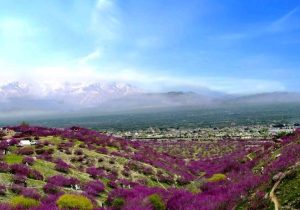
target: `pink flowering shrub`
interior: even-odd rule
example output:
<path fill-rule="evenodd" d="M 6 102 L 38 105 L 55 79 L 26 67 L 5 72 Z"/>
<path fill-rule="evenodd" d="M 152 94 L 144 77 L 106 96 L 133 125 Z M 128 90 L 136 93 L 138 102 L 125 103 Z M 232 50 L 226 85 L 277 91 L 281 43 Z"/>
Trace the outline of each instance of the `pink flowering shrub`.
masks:
<path fill-rule="evenodd" d="M 105 188 L 104 184 L 100 181 L 96 180 L 98 181 L 91 181 L 87 183 L 84 187 L 84 191 L 89 195 L 93 196 L 97 196 L 102 192 L 103 192 Z"/>
<path fill-rule="evenodd" d="M 21 195 L 23 195 L 25 197 L 31 198 L 37 200 L 39 200 L 41 197 L 40 193 L 36 190 L 31 188 L 25 188 L 21 191 Z"/>
<path fill-rule="evenodd" d="M 55 168 L 56 170 L 64 173 L 68 173 L 69 172 L 69 168 L 70 168 L 69 164 L 68 164 L 62 160 L 58 160 L 56 163 Z"/>
<path fill-rule="evenodd" d="M 23 158 L 22 163 L 24 164 L 31 165 L 32 166 L 35 161 L 34 158 L 30 157 L 26 156 L 28 157 Z"/>

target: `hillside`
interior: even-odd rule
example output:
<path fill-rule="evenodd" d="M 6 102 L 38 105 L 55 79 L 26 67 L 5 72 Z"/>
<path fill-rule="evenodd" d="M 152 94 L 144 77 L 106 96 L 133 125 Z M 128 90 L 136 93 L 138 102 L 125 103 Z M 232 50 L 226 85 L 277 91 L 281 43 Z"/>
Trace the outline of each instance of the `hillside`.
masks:
<path fill-rule="evenodd" d="M 300 101 L 300 93 L 294 92 L 273 92 L 271 93 L 264 93 L 249 95 L 232 98 L 234 99 L 227 102 L 229 103 L 236 104 L 282 104 L 286 104 L 299 103 Z"/>
<path fill-rule="evenodd" d="M 22 126 L 5 128 L 1 133 L 0 149 L 2 152 L 0 166 L 0 193 L 1 209 L 13 210 L 28 209 L 42 210 L 47 209 L 78 209 L 87 210 L 91 209 L 160 210 L 184 210 L 197 209 L 201 210 L 228 209 L 274 209 L 274 204 L 280 205 L 286 209 L 299 209 L 300 202 L 299 198 L 300 156 L 300 131 L 276 141 L 260 141 L 256 140 L 242 141 L 235 141 L 225 140 L 213 142 L 203 141 L 131 141 L 106 135 L 95 131 L 77 127 L 62 129 Z"/>

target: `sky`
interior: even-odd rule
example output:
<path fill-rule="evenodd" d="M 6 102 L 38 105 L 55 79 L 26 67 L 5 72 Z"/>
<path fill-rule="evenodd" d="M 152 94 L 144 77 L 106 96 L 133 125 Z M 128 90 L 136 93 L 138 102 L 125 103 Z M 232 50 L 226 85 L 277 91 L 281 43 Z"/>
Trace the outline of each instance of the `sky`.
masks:
<path fill-rule="evenodd" d="M 17 80 L 54 83 L 65 82 L 119 81 L 128 83 L 148 91 L 202 91 L 203 89 L 238 94 L 279 91 L 300 91 L 300 0 L 294 0 L 190 0 L 53 0 L 49 1 L 31 0 L 1 0 L 0 5 L 0 82 L 4 83 Z"/>

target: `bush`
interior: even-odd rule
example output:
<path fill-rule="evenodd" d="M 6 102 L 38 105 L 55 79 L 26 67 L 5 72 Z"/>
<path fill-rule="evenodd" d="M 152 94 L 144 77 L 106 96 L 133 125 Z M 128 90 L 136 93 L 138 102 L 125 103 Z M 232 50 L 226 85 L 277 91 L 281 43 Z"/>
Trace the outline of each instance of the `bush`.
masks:
<path fill-rule="evenodd" d="M 153 209 L 156 210 L 165 210 L 166 208 L 164 203 L 161 197 L 157 194 L 153 194 L 149 196 L 148 199 L 152 205 Z"/>
<path fill-rule="evenodd" d="M 12 198 L 11 202 L 12 206 L 17 207 L 22 207 L 26 209 L 29 209 L 35 207 L 39 205 L 39 202 L 37 200 L 30 198 L 26 198 L 23 196 L 18 196 L 13 198 Z"/>
<path fill-rule="evenodd" d="M 3 150 L 4 151 L 8 149 L 9 145 L 7 141 L 5 140 L 1 141 L 0 142 L 0 150 Z"/>
<path fill-rule="evenodd" d="M 0 172 L 5 173 L 9 171 L 9 165 L 7 163 L 1 162 L 0 163 Z"/>
<path fill-rule="evenodd" d="M 115 189 L 119 186 L 118 185 L 115 181 L 110 180 L 112 181 L 110 181 L 106 184 L 111 188 Z"/>
<path fill-rule="evenodd" d="M 71 176 L 68 180 L 68 187 L 74 187 L 76 185 L 80 184 L 80 180 L 76 178 L 72 177 Z"/>
<path fill-rule="evenodd" d="M 25 185 L 26 181 L 26 177 L 22 175 L 16 174 L 13 176 L 13 183 L 20 185 Z"/>
<path fill-rule="evenodd" d="M 47 194 L 55 194 L 59 192 L 59 187 L 56 185 L 49 183 L 45 184 L 43 187 L 43 191 Z"/>
<path fill-rule="evenodd" d="M 83 155 L 83 151 L 80 149 L 76 149 L 78 150 L 75 150 L 74 154 L 77 155 Z"/>
<path fill-rule="evenodd" d="M 47 181 L 49 183 L 57 186 L 64 187 L 71 187 L 72 185 L 75 186 L 73 185 L 78 184 L 81 182 L 77 179 L 72 177 L 73 178 L 69 178 L 61 175 L 54 175 L 56 176 L 49 177 Z"/>
<path fill-rule="evenodd" d="M 10 171 L 12 174 L 16 174 L 26 176 L 27 178 L 28 174 L 29 176 L 30 170 L 26 165 L 18 164 L 14 164 L 10 166 Z"/>
<path fill-rule="evenodd" d="M 4 196 L 6 193 L 6 186 L 4 185 L 0 185 L 0 196 Z"/>
<path fill-rule="evenodd" d="M 55 169 L 60 172 L 66 173 L 70 172 L 69 171 L 70 166 L 68 164 L 61 160 L 59 160 L 55 166 Z"/>
<path fill-rule="evenodd" d="M 34 169 L 32 169 L 29 174 L 28 177 L 28 178 L 36 180 L 43 180 L 44 178 L 42 174 L 38 171 Z"/>
<path fill-rule="evenodd" d="M 35 162 L 34 158 L 30 157 L 25 157 L 22 162 L 24 164 L 33 165 L 34 161 Z"/>
<path fill-rule="evenodd" d="M 209 182 L 217 182 L 226 180 L 226 178 L 227 178 L 225 174 L 214 174 L 214 175 L 206 180 Z"/>
<path fill-rule="evenodd" d="M 20 194 L 24 187 L 16 184 L 13 184 L 10 188 L 11 191 L 16 194 Z"/>
<path fill-rule="evenodd" d="M 48 154 L 54 154 L 54 149 L 53 148 L 49 148 L 47 151 Z"/>
<path fill-rule="evenodd" d="M 115 198 L 112 203 L 112 207 L 118 210 L 122 208 L 122 207 L 125 203 L 124 199 L 122 198 Z"/>
<path fill-rule="evenodd" d="M 5 203 L 0 203 L 0 209 L 7 210 L 11 210 L 11 208 L 9 204 Z"/>
<path fill-rule="evenodd" d="M 103 147 L 101 147 L 99 148 L 95 151 L 101 154 L 108 154 L 108 152 L 107 148 Z"/>
<path fill-rule="evenodd" d="M 93 205 L 91 201 L 86 197 L 81 195 L 69 194 L 64 194 L 58 199 L 56 203 L 60 209 L 77 210 L 91 210 L 93 209 Z"/>
<path fill-rule="evenodd" d="M 20 149 L 19 148 L 18 154 L 23 155 L 33 155 L 34 153 L 34 149 L 31 147 L 24 147 Z"/>
<path fill-rule="evenodd" d="M 72 153 L 70 149 L 66 149 L 65 152 L 65 154 L 69 155 L 73 154 Z"/>
<path fill-rule="evenodd" d="M 105 188 L 104 184 L 100 181 L 96 180 L 98 181 L 91 181 L 86 184 L 84 188 L 84 191 L 89 195 L 93 196 L 97 196 L 102 192 L 103 192 Z"/>
<path fill-rule="evenodd" d="M 12 146 L 16 145 L 20 143 L 20 140 L 14 138 L 9 141 L 9 145 Z"/>
<path fill-rule="evenodd" d="M 104 173 L 102 169 L 94 167 L 90 167 L 86 169 L 86 174 L 87 172 L 90 176 L 91 177 L 95 179 L 100 178 L 98 177 L 104 176 Z"/>
<path fill-rule="evenodd" d="M 40 155 L 45 153 L 46 151 L 47 150 L 40 148 L 42 149 L 36 149 L 36 154 Z"/>
<path fill-rule="evenodd" d="M 28 188 L 24 188 L 21 193 L 21 195 L 25 196 L 23 197 L 31 198 L 37 200 L 38 200 L 42 197 L 41 196 L 37 190 Z"/>

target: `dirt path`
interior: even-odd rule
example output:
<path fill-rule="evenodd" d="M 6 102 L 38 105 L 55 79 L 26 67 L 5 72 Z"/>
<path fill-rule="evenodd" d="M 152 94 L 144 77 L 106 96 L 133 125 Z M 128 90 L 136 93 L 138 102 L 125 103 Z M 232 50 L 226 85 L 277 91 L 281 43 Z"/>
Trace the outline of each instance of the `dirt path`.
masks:
<path fill-rule="evenodd" d="M 282 179 L 282 178 L 280 179 L 275 183 L 270 192 L 270 196 L 269 194 L 271 200 L 274 204 L 275 207 L 274 210 L 279 210 L 280 208 L 280 204 L 275 194 L 275 191 L 280 183 Z"/>
<path fill-rule="evenodd" d="M 275 192 L 277 188 L 280 183 L 288 174 L 292 173 L 292 172 L 296 167 L 300 166 L 300 162 L 298 162 L 287 171 L 282 174 L 278 180 L 274 185 L 271 190 L 269 194 L 269 196 L 271 200 L 274 204 L 275 208 L 273 209 L 278 210 L 280 209 L 280 204 L 277 197 L 276 198 Z"/>

